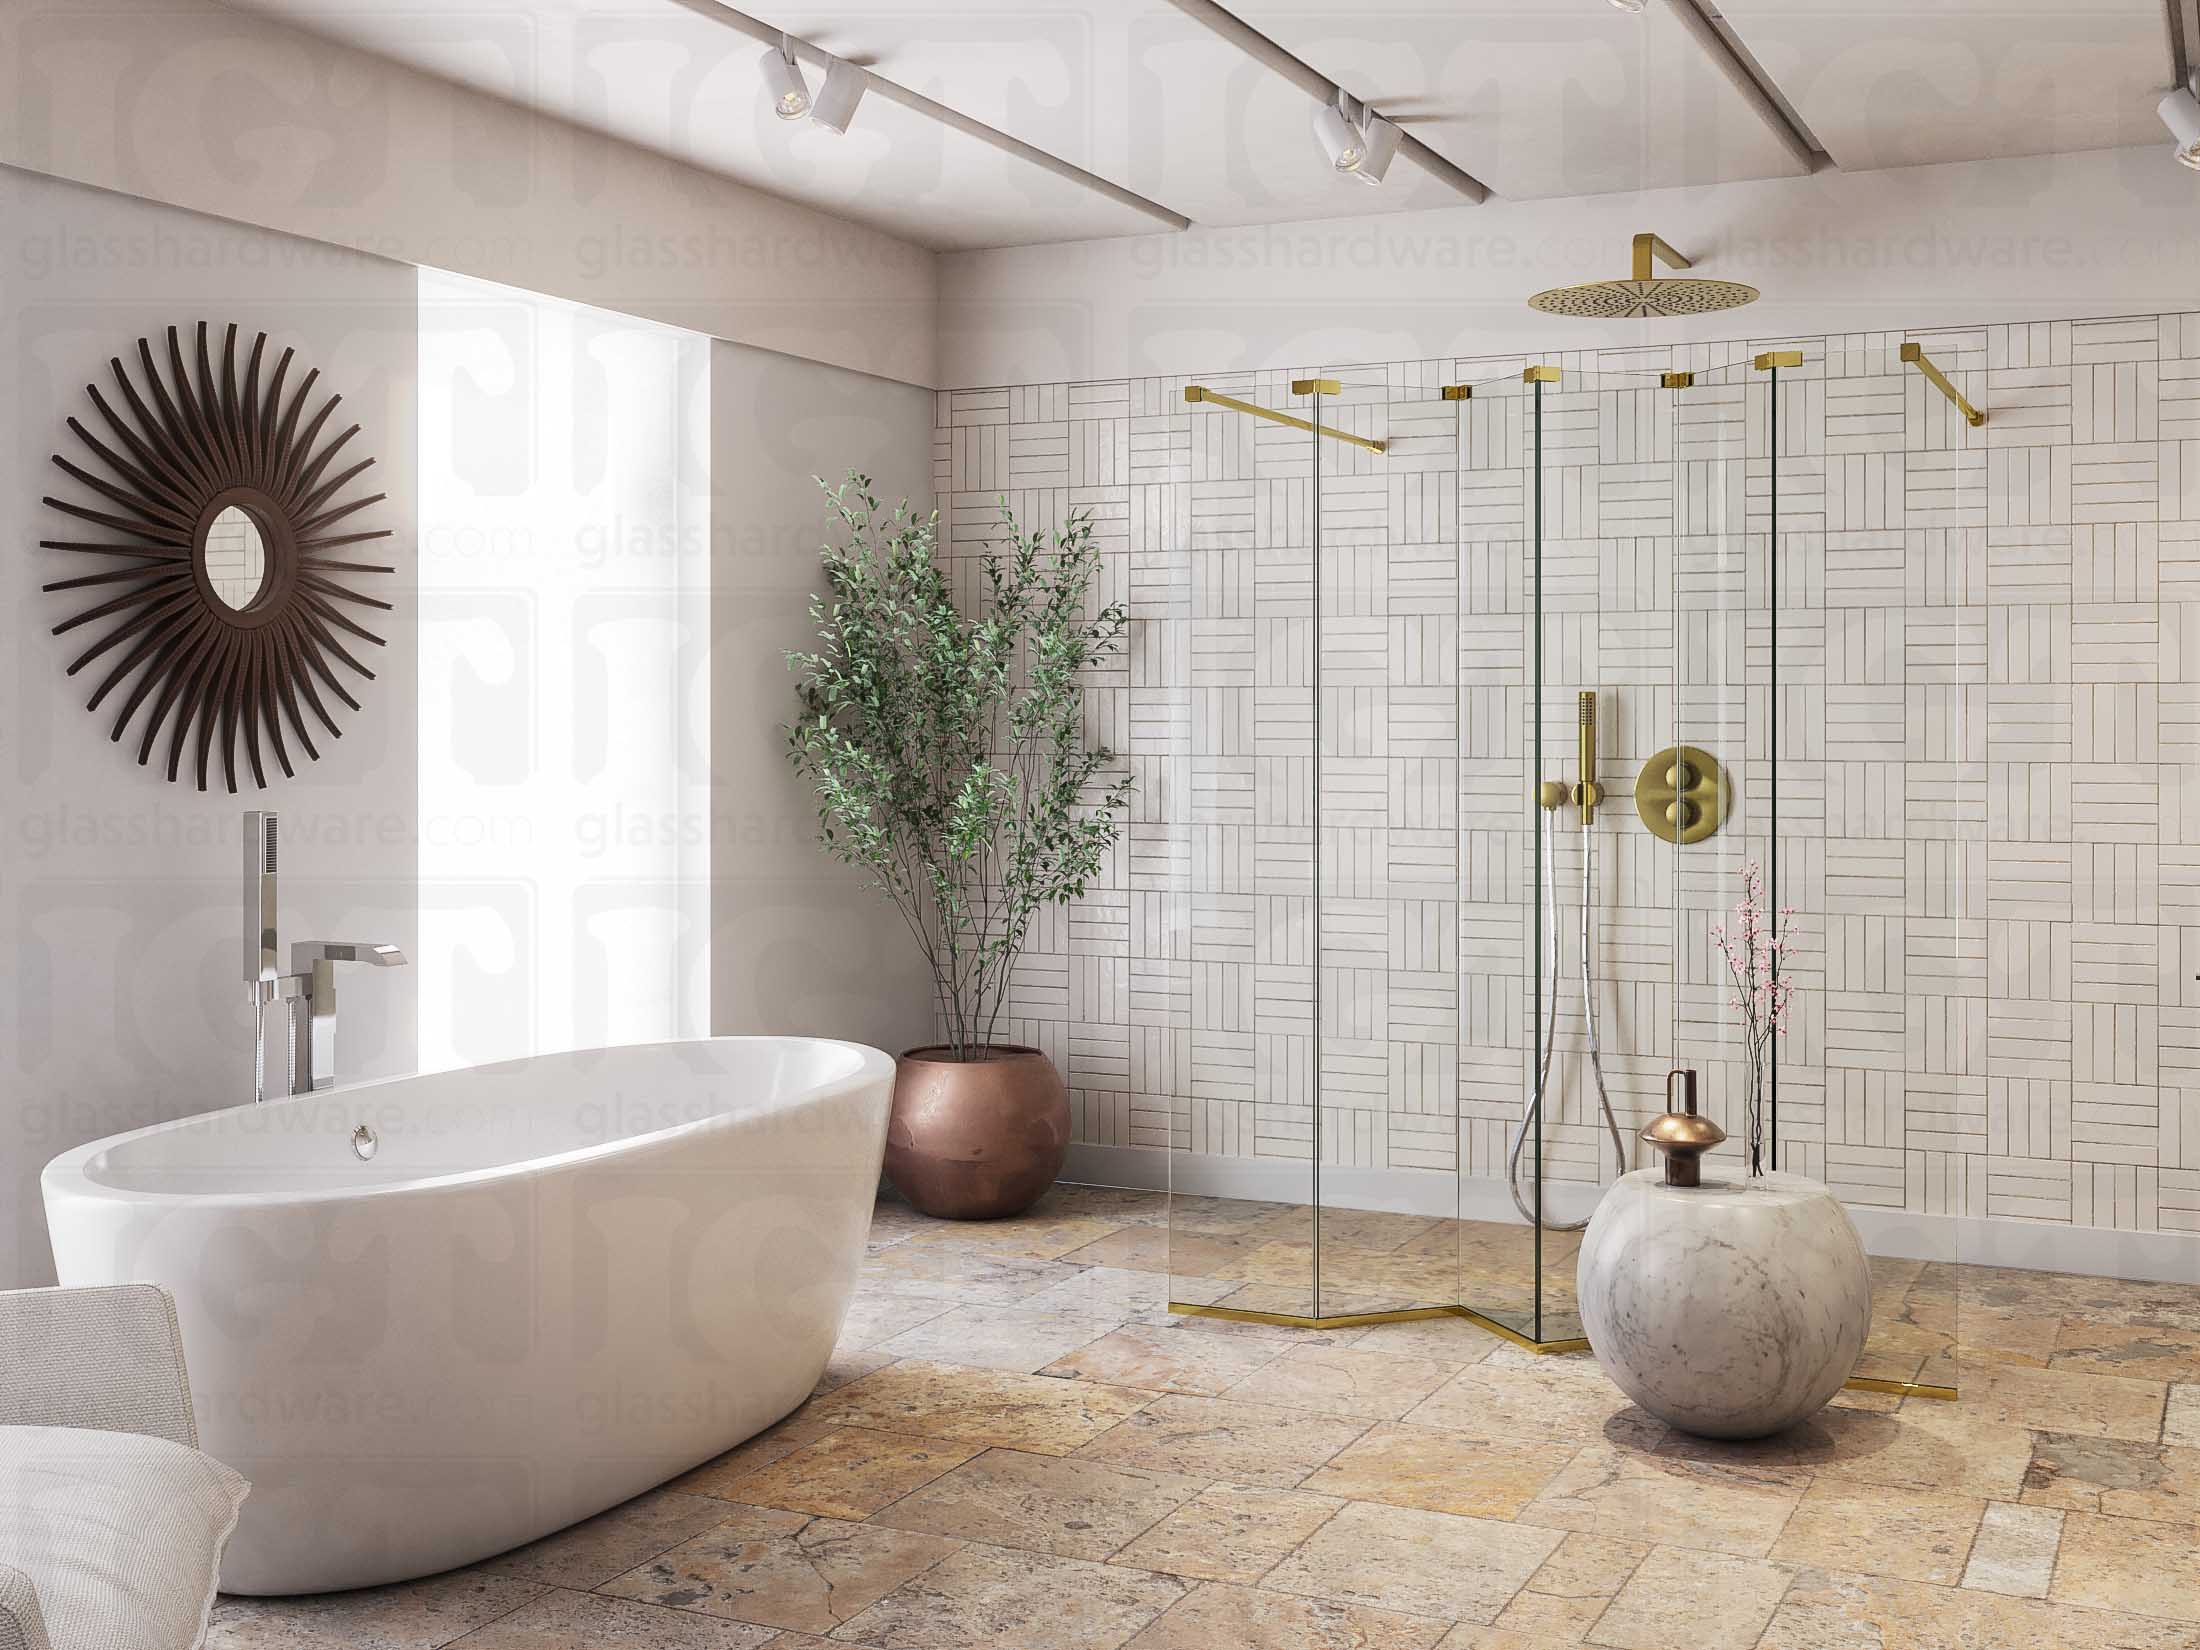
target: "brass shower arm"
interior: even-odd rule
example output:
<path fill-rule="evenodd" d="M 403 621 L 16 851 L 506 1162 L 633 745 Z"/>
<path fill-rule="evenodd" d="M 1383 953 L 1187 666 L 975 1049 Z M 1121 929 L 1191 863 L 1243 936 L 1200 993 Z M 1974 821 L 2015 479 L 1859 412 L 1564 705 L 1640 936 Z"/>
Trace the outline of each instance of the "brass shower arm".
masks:
<path fill-rule="evenodd" d="M 1289 427 L 1313 433 L 1379 454 L 1387 452 L 1387 442 L 1381 439 L 1365 437 L 1325 425 L 1318 425 L 1300 417 L 1229 396 L 1193 383 L 1184 388 L 1184 401 L 1192 404 L 1205 403 Z M 1333 381 L 1324 381 L 1325 388 Z"/>
<path fill-rule="evenodd" d="M 1922 374 L 1956 406 L 1971 426 L 1976 427 L 1986 422 L 1986 414 L 1972 405 L 1952 384 L 1940 369 L 1923 352 L 1921 346 L 1913 342 L 1905 342 L 1900 347 L 1900 360 L 1918 367 Z"/>
<path fill-rule="evenodd" d="M 1679 253 L 1655 233 L 1644 232 L 1634 235 L 1632 243 L 1633 268 L 1632 277 L 1637 282 L 1653 280 L 1653 256 L 1671 268 L 1684 270 L 1692 267 L 1692 261 Z"/>

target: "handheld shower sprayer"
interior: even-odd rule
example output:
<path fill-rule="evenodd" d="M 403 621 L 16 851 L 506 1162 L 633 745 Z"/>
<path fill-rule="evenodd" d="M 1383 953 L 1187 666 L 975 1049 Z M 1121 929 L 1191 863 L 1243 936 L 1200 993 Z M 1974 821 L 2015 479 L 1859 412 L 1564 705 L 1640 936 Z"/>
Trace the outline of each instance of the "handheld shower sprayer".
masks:
<path fill-rule="evenodd" d="M 1592 820 L 1605 792 L 1594 778 L 1597 746 L 1597 694 L 1585 689 L 1577 697 L 1577 782 L 1543 781 L 1536 796 L 1542 812 L 1542 870 L 1540 894 L 1545 904 L 1546 959 L 1537 959 L 1548 971 L 1541 1042 L 1532 1087 L 1508 1152 L 1508 1186 L 1521 1218 L 1551 1230 L 1570 1231 L 1585 1227 L 1588 1219 L 1566 1223 L 1541 1217 L 1539 1202 L 1533 1208 L 1520 1190 L 1521 1163 L 1529 1137 L 1543 1115 L 1555 1053 L 1557 1005 L 1561 979 L 1556 858 L 1556 814 L 1568 802 L 1578 807 L 1581 818 L 1580 974 L 1588 1061 L 1619 1173 L 1626 1173 L 1630 1157 L 1613 1112 L 1602 1069 L 1595 985 L 1592 964 L 1590 912 L 1594 893 Z"/>

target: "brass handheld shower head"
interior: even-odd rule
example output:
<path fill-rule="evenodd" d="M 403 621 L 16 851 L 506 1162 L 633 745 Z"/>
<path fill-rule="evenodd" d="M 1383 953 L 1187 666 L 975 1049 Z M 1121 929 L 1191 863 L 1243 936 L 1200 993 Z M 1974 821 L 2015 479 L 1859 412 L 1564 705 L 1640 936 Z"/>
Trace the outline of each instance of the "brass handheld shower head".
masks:
<path fill-rule="evenodd" d="M 1690 269 L 1692 263 L 1654 233 L 1643 232 L 1633 238 L 1632 277 L 1554 288 L 1539 292 L 1528 300 L 1531 309 L 1577 318 L 1599 319 L 1672 317 L 1713 312 L 1755 302 L 1760 295 L 1756 288 L 1738 282 L 1688 277 L 1653 277 L 1653 257 L 1676 269 Z"/>

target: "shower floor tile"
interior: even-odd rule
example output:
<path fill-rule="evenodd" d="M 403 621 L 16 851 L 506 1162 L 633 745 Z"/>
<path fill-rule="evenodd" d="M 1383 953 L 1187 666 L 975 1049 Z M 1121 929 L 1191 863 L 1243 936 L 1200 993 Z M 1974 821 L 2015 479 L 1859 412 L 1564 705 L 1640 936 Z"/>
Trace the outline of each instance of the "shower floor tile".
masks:
<path fill-rule="evenodd" d="M 1926 1650 L 2040 1643 L 2066 1650 L 2200 1650 L 2200 1287 L 1875 1259 L 1875 1322 L 1865 1368 L 1961 1385 L 1957 1402 L 1854 1391 L 1785 1436 L 1728 1444 L 1676 1434 L 1631 1405 L 1586 1355 L 1535 1356 L 1457 1317 L 1322 1330 L 1168 1314 L 1170 1299 L 1304 1315 L 1310 1307 L 1312 1218 L 1299 1207 L 1063 1186 L 1023 1220 L 953 1226 L 881 1203 L 858 1296 L 819 1393 L 783 1423 L 659 1490 L 529 1547 L 456 1573 L 349 1595 L 218 1602 L 209 1650 L 1339 1650 L 1534 1650 L 1575 1644 L 1627 1650 L 1819 1650 L 1865 1644 Z M 1525 1314 L 1536 1298 L 1532 1237 L 1520 1226 L 1333 1211 L 1324 1213 L 1324 1310 L 1465 1302 Z M 1569 1309 L 1574 1238 L 1555 1236 L 1543 1253 L 1546 1325 Z"/>

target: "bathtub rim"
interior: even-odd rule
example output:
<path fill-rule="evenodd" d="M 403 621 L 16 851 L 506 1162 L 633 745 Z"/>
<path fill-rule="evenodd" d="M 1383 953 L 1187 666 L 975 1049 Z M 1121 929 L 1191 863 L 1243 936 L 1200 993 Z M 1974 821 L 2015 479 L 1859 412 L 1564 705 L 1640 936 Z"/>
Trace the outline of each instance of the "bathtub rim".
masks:
<path fill-rule="evenodd" d="M 769 1033 L 675 1038 L 547 1052 L 435 1072 L 408 1072 L 338 1084 L 302 1095 L 214 1108 L 104 1137 L 64 1150 L 48 1161 L 40 1172 L 41 1201 L 50 1205 L 57 1199 L 156 1206 L 261 1209 L 363 1200 L 462 1187 L 489 1185 L 669 1144 L 741 1121 L 740 1115 L 721 1112 L 589 1146 L 508 1163 L 367 1185 L 339 1185 L 266 1191 L 172 1191 L 117 1186 L 93 1177 L 88 1168 L 94 1157 L 118 1146 L 205 1124 L 235 1114 L 263 1113 L 271 1107 L 357 1094 L 458 1071 L 493 1071 L 561 1057 L 704 1045 L 804 1043 L 854 1051 L 859 1057 L 855 1071 L 801 1090 L 797 1104 L 834 1100 L 876 1081 L 885 1084 L 889 1101 L 896 1068 L 895 1058 L 877 1047 L 845 1039 Z"/>

